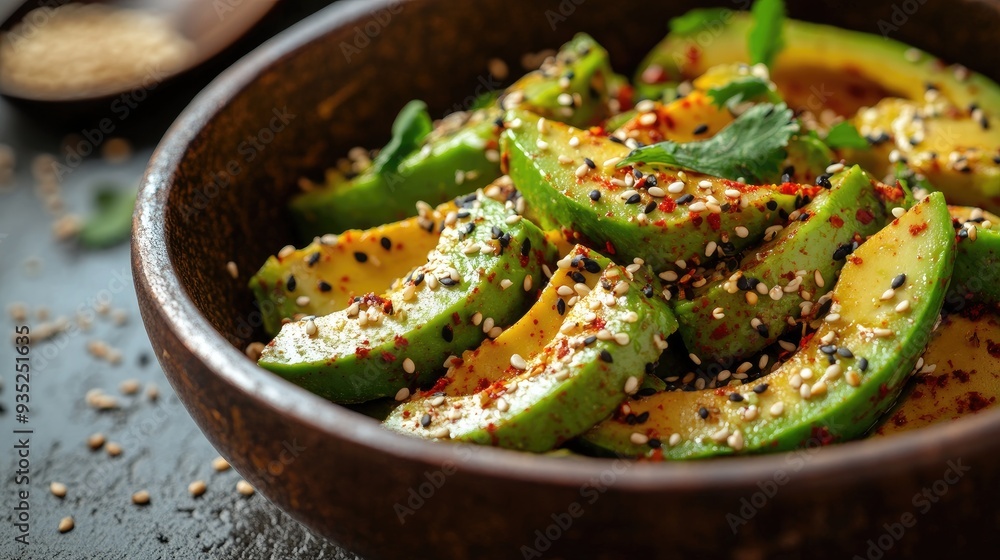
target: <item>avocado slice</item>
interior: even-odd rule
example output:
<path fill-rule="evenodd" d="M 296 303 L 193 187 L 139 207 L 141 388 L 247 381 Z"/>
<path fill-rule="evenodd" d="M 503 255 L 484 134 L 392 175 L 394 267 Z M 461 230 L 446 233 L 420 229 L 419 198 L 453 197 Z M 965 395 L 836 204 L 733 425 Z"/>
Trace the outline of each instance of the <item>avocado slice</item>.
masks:
<path fill-rule="evenodd" d="M 663 339 L 676 329 L 676 321 L 662 299 L 644 294 L 644 287 L 656 278 L 631 271 L 612 264 L 604 271 L 599 282 L 568 311 L 561 327 L 550 335 L 544 348 L 531 356 L 512 358 L 509 373 L 482 390 L 470 395 L 451 397 L 441 395 L 425 397 L 405 402 L 390 415 L 384 424 L 392 429 L 424 437 L 477 443 L 536 452 L 545 452 L 580 434 L 610 414 L 628 395 L 638 390 L 646 371 L 650 371 L 665 344 Z"/>
<path fill-rule="evenodd" d="M 550 119 L 581 128 L 601 124 L 610 114 L 611 84 L 617 80 L 611 68 L 608 52 L 586 33 L 579 33 L 573 39 L 562 46 L 554 58 L 546 61 L 538 70 L 528 73 L 509 87 L 500 101 L 503 109 L 522 108 Z"/>
<path fill-rule="evenodd" d="M 872 145 L 872 150 L 844 150 L 845 158 L 882 177 L 900 157 L 947 194 L 950 203 L 982 206 L 989 210 L 1000 210 L 1000 164 L 994 159 L 1000 155 L 1000 127 L 993 125 L 995 107 L 1000 107 L 1000 87 L 990 79 L 958 65 L 948 66 L 932 55 L 888 38 L 829 26 L 786 19 L 784 26 L 785 45 L 771 67 L 771 78 L 790 107 L 820 115 L 824 109 L 853 120 Z M 652 95 L 664 87 L 660 76 L 670 76 L 677 80 L 694 78 L 714 66 L 748 61 L 746 38 L 753 21 L 749 13 L 734 12 L 721 19 L 712 42 L 699 41 L 698 35 L 670 34 L 649 53 L 637 72 L 636 88 L 640 97 Z"/>
<path fill-rule="evenodd" d="M 308 239 L 330 233 L 336 234 L 351 229 L 367 229 L 415 215 L 415 205 L 420 201 L 435 205 L 485 186 L 501 174 L 497 149 L 497 115 L 494 110 L 481 110 L 471 114 L 466 122 L 458 125 L 449 124 L 448 129 L 429 134 L 420 149 L 402 158 L 397 169 L 379 173 L 372 166 L 352 179 L 335 181 L 323 187 L 297 195 L 289 205 L 300 238 Z"/>
<path fill-rule="evenodd" d="M 991 305 L 1000 305 L 1000 218 L 979 208 L 949 206 L 956 231 L 956 237 L 958 241 L 954 274 L 949 295 L 949 305 L 971 299 Z"/>
<path fill-rule="evenodd" d="M 750 383 L 705 391 L 669 392 L 626 402 L 632 414 L 650 413 L 646 423 L 629 426 L 619 414 L 582 435 L 583 444 L 596 451 L 657 458 L 686 459 L 745 452 L 782 451 L 806 445 L 821 445 L 862 435 L 895 400 L 925 347 L 940 313 L 952 270 L 955 252 L 954 232 L 943 195 L 936 192 L 867 240 L 844 267 L 832 295 L 832 307 L 815 332 L 802 340 L 799 350 L 773 372 Z M 647 440 L 662 443 L 662 447 L 650 446 Z"/>
<path fill-rule="evenodd" d="M 804 187 L 792 184 L 754 186 L 659 165 L 616 168 L 616 163 L 629 154 L 629 148 L 606 136 L 546 120 L 525 111 L 511 111 L 506 118 L 506 129 L 501 138 L 501 146 L 509 175 L 537 215 L 543 227 L 564 229 L 568 239 L 581 238 L 619 261 L 640 258 L 658 272 L 686 268 L 687 263 L 698 264 L 737 252 L 762 238 L 769 226 L 784 220 L 801 200 Z"/>
<path fill-rule="evenodd" d="M 539 294 L 538 298 L 525 315 L 495 338 L 485 340 L 476 348 L 463 353 L 459 362 L 454 364 L 429 393 L 441 392 L 449 396 L 472 394 L 490 385 L 511 369 L 510 360 L 512 355 L 530 356 L 538 353 L 560 328 L 567 311 L 579 301 L 581 293 L 594 288 L 601 272 L 611 263 L 606 257 L 581 245 L 576 245 L 557 262 L 557 267 Z M 578 283 L 586 288 L 577 288 Z"/>
<path fill-rule="evenodd" d="M 882 228 L 887 220 L 887 215 L 867 174 L 855 166 L 831 177 L 832 189 L 819 192 L 809 204 L 794 212 L 785 228 L 769 242 L 752 250 L 742 260 L 737 270 L 695 290 L 690 299 L 673 301 L 686 349 L 701 360 L 712 360 L 731 365 L 736 359 L 754 354 L 777 340 L 786 330 L 810 319 L 813 309 L 820 309 L 825 300 L 822 296 L 831 290 L 855 243 L 859 243 Z"/>
<path fill-rule="evenodd" d="M 1000 317 L 995 313 L 977 313 L 971 314 L 948 314 L 942 319 L 922 357 L 919 370 L 910 380 L 894 408 L 883 416 L 879 424 L 869 435 L 875 437 L 891 435 L 961 418 L 996 407 L 1000 401 L 1000 362 L 994 355 L 1000 345 Z"/>
<path fill-rule="evenodd" d="M 395 395 L 402 389 L 430 384 L 443 372 L 445 360 L 477 345 L 488 336 L 494 336 L 516 320 L 536 297 L 530 282 L 542 280 L 542 265 L 555 257 L 542 232 L 533 224 L 506 209 L 505 205 L 477 193 L 459 200 L 460 211 L 453 224 L 446 224 L 436 248 L 427 256 L 427 263 L 414 269 L 405 279 L 381 296 L 371 293 L 356 299 L 349 308 L 318 318 L 309 318 L 285 324 L 276 338 L 266 346 L 258 364 L 334 402 L 355 403 Z"/>
<path fill-rule="evenodd" d="M 428 254 L 438 243 L 442 222 L 458 211 L 456 204 L 448 203 L 434 209 L 424 206 L 419 216 L 365 230 L 349 230 L 338 235 L 327 235 L 316 239 L 306 247 L 292 251 L 285 249 L 268 259 L 258 272 L 250 279 L 249 284 L 263 318 L 264 329 L 273 336 L 279 332 L 284 319 L 298 319 L 304 316 L 322 316 L 348 307 L 355 297 L 371 292 L 382 293 L 396 280 L 426 260 Z"/>

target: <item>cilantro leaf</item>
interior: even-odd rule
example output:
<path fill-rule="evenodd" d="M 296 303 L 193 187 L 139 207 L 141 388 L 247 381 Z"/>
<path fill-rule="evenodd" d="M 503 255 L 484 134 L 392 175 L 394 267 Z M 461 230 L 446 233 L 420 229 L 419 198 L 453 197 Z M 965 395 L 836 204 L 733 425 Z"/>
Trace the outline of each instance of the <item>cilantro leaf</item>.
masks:
<path fill-rule="evenodd" d="M 732 11 L 725 8 L 700 8 L 693 9 L 680 16 L 673 18 L 669 21 L 669 26 L 670 32 L 679 35 L 691 35 L 696 33 L 707 27 L 714 22 L 725 23 L 732 16 Z"/>
<path fill-rule="evenodd" d="M 842 121 L 831 128 L 828 133 L 825 139 L 825 143 L 832 149 L 848 148 L 859 149 L 866 149 L 870 147 L 868 141 L 860 135 L 857 129 L 850 123 L 846 121 Z"/>
<path fill-rule="evenodd" d="M 783 103 L 778 105 L 762 104 L 753 106 L 711 138 L 701 141 L 680 144 L 672 141 L 666 141 L 633 150 L 618 166 L 640 163 L 664 164 L 719 177 L 737 180 L 741 177 L 749 181 L 760 181 L 777 176 L 786 154 L 785 149 L 793 135 L 799 131 L 799 123 L 794 120 L 792 111 Z"/>
<path fill-rule="evenodd" d="M 754 24 L 748 34 L 748 51 L 752 64 L 762 63 L 770 67 L 778 52 L 784 47 L 783 27 L 785 16 L 785 9 L 783 0 L 756 0 L 751 9 Z"/>
<path fill-rule="evenodd" d="M 85 222 L 79 234 L 79 240 L 82 245 L 92 249 L 109 247 L 128 240 L 131 229 L 131 221 L 136 198 L 136 190 L 124 190 L 112 185 L 103 185 L 98 187 L 94 200 L 95 212 Z"/>
<path fill-rule="evenodd" d="M 379 174 L 396 171 L 404 158 L 418 149 L 422 140 L 433 130 L 432 122 L 425 103 L 419 100 L 412 100 L 404 106 L 397 116 L 392 126 L 392 138 L 374 159 L 372 169 L 374 173 Z"/>
<path fill-rule="evenodd" d="M 755 76 L 747 76 L 716 87 L 710 88 L 707 93 L 715 106 L 722 108 L 730 101 L 734 104 L 738 104 L 770 92 L 769 84 L 767 81 Z"/>

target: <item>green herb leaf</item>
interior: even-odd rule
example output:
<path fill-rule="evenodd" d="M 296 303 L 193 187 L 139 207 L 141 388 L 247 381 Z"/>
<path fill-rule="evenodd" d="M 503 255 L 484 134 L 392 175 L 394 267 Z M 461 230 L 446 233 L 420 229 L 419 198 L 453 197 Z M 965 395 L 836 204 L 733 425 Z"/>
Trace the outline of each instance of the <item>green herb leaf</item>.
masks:
<path fill-rule="evenodd" d="M 671 33 L 682 35 L 691 35 L 707 27 L 714 22 L 725 23 L 731 17 L 732 11 L 725 8 L 702 8 L 691 10 L 680 16 L 673 18 L 669 21 L 669 28 Z"/>
<path fill-rule="evenodd" d="M 392 139 L 379 153 L 374 160 L 372 170 L 377 174 L 396 171 L 404 158 L 419 149 L 422 140 L 431 132 L 433 125 L 425 103 L 419 100 L 413 100 L 406 104 L 397 116 L 392 126 Z"/>
<path fill-rule="evenodd" d="M 671 141 L 661 142 L 634 150 L 618 166 L 640 163 L 664 164 L 719 177 L 736 180 L 742 177 L 748 181 L 760 181 L 777 175 L 786 154 L 785 148 L 792 137 L 799 129 L 799 123 L 794 120 L 792 111 L 782 103 L 778 105 L 762 104 L 753 106 L 714 136 L 706 140 L 681 144 Z"/>
<path fill-rule="evenodd" d="M 770 67 L 778 52 L 784 47 L 783 26 L 785 15 L 785 8 L 783 0 L 756 0 L 751 10 L 754 23 L 748 34 L 748 51 L 752 64 L 762 63 Z"/>
<path fill-rule="evenodd" d="M 130 235 L 132 218 L 136 197 L 136 190 L 125 190 L 108 185 L 99 188 L 94 197 L 95 212 L 86 220 L 79 234 L 79 240 L 82 245 L 88 248 L 105 248 L 128 240 Z"/>
<path fill-rule="evenodd" d="M 473 100 L 472 104 L 469 108 L 470 111 L 489 108 L 496 104 L 500 93 L 499 91 L 489 91 L 479 95 Z"/>
<path fill-rule="evenodd" d="M 755 76 L 747 76 L 749 77 L 740 78 L 723 85 L 709 89 L 707 95 L 711 98 L 714 105 L 720 108 L 724 107 L 728 103 L 738 104 L 770 92 L 769 82 Z"/>
<path fill-rule="evenodd" d="M 860 135 L 857 129 L 850 123 L 845 120 L 831 127 L 825 139 L 825 143 L 832 149 L 848 148 L 857 149 L 866 149 L 870 147 L 868 141 Z"/>

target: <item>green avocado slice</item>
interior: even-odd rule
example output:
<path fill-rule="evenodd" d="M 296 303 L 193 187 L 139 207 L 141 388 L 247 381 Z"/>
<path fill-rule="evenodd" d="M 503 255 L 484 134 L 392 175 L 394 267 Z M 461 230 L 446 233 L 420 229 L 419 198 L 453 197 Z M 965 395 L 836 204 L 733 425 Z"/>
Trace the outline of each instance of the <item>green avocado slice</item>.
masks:
<path fill-rule="evenodd" d="M 356 403 L 396 395 L 401 389 L 431 384 L 445 369 L 447 359 L 475 346 L 488 336 L 498 336 L 503 328 L 517 320 L 536 297 L 531 283 L 543 280 L 543 264 L 554 261 L 554 250 L 537 227 L 497 202 L 476 193 L 459 201 L 461 209 L 454 222 L 445 226 L 437 246 L 427 257 L 427 263 L 414 269 L 407 277 L 382 296 L 371 293 L 358 298 L 349 308 L 318 318 L 307 318 L 284 325 L 277 337 L 266 346 L 258 364 L 297 384 L 335 402 Z"/>
<path fill-rule="evenodd" d="M 669 392 L 626 402 L 632 414 L 650 413 L 647 421 L 639 425 L 627 425 L 620 412 L 583 435 L 581 444 L 596 452 L 669 459 L 687 459 L 739 453 L 789 450 L 805 445 L 821 445 L 862 435 L 895 400 L 927 344 L 940 313 L 951 276 L 955 253 L 954 232 L 943 195 L 936 192 L 867 240 L 844 267 L 832 296 L 833 305 L 816 332 L 803 340 L 798 351 L 773 372 L 750 383 L 703 391 Z M 647 443 L 654 439 L 663 446 L 655 449 Z"/>
<path fill-rule="evenodd" d="M 969 299 L 993 305 L 1000 305 L 1000 217 L 978 208 L 950 206 L 950 210 L 957 236 L 957 251 L 953 278 L 948 298 L 950 305 Z"/>
<path fill-rule="evenodd" d="M 587 34 L 580 33 L 562 47 L 553 59 L 547 62 L 538 70 L 528 73 L 509 87 L 501 101 L 501 106 L 506 109 L 522 108 L 556 121 L 564 122 L 577 127 L 585 127 L 602 123 L 610 114 L 609 102 L 611 86 L 618 78 L 611 69 L 608 52 Z"/>
<path fill-rule="evenodd" d="M 402 158 L 397 169 L 377 174 L 373 167 L 346 181 L 332 183 L 318 189 L 297 195 L 289 205 L 300 238 L 308 239 L 330 233 L 337 234 L 350 229 L 367 229 L 415 215 L 415 205 L 421 201 L 435 205 L 485 186 L 501 174 L 497 149 L 496 112 L 483 110 L 473 113 L 467 122 L 446 133 L 431 133 L 420 149 Z"/>
<path fill-rule="evenodd" d="M 762 238 L 768 226 L 782 222 L 801 200 L 802 187 L 798 185 L 755 186 L 661 166 L 615 167 L 618 161 L 629 153 L 629 148 L 604 136 L 542 119 L 528 112 L 512 110 L 507 117 L 507 129 L 501 137 L 501 147 L 510 177 L 538 216 L 543 227 L 563 229 L 569 239 L 579 236 L 619 260 L 642 259 L 657 271 L 671 270 L 732 255 Z"/>
<path fill-rule="evenodd" d="M 424 437 L 477 443 L 536 452 L 545 452 L 578 435 L 608 416 L 627 396 L 639 390 L 645 375 L 666 345 L 665 338 L 676 329 L 676 321 L 664 302 L 654 295 L 646 295 L 643 288 L 656 278 L 637 273 L 635 277 L 623 267 L 610 265 L 597 285 L 567 312 L 562 327 L 536 356 L 511 358 L 510 374 L 477 393 L 461 396 L 430 395 L 408 401 L 395 410 L 384 423 L 392 429 Z"/>
<path fill-rule="evenodd" d="M 822 296 L 832 289 L 843 266 L 851 256 L 852 243 L 859 243 L 882 228 L 887 220 L 887 214 L 877 196 L 871 180 L 865 172 L 856 166 L 831 177 L 831 190 L 821 190 L 810 203 L 793 213 L 787 226 L 770 241 L 749 251 L 735 272 L 695 290 L 691 299 L 675 300 L 674 309 L 680 323 L 680 331 L 687 349 L 701 360 L 713 360 L 729 365 L 737 359 L 754 354 L 774 342 L 788 329 L 811 317 L 813 308 L 819 309 L 826 300 Z"/>

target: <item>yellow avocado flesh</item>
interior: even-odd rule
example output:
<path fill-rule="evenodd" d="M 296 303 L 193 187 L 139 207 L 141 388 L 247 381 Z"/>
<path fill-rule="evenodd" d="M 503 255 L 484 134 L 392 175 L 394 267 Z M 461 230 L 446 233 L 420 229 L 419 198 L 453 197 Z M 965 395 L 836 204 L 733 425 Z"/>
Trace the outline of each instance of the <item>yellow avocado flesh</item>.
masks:
<path fill-rule="evenodd" d="M 912 378 L 895 409 L 891 411 L 872 435 L 883 436 L 905 432 L 941 422 L 946 422 L 995 407 L 1000 390 L 1000 318 L 994 313 L 988 313 L 976 320 L 960 315 L 951 315 L 943 320 L 923 356 L 924 364 L 921 370 Z"/>

